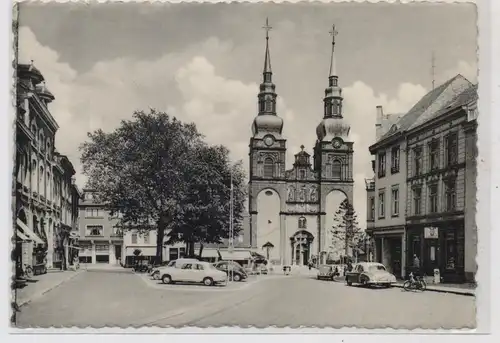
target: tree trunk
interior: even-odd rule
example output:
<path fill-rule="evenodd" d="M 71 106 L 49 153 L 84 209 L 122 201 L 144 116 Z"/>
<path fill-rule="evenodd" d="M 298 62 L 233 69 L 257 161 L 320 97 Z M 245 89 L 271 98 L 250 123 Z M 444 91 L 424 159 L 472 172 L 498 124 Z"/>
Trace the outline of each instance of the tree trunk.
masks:
<path fill-rule="evenodd" d="M 160 215 L 160 217 L 158 221 L 157 233 L 156 250 L 156 264 L 161 264 L 163 261 L 163 243 L 165 232 L 165 225 L 166 227 L 165 219 L 163 215 Z"/>
<path fill-rule="evenodd" d="M 202 255 L 202 254 L 204 247 L 203 243 L 200 243 L 199 256 L 201 259 Z"/>

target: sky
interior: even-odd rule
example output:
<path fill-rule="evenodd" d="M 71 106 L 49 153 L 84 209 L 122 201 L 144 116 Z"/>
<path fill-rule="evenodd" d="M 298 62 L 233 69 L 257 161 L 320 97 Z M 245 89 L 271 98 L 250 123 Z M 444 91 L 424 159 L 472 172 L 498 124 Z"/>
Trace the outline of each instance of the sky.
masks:
<path fill-rule="evenodd" d="M 274 81 L 278 95 L 278 115 L 284 119 L 284 136 L 287 140 L 287 169 L 292 168 L 293 158 L 302 143 L 311 154 L 316 138 L 316 127 L 322 119 L 324 90 L 327 86 L 331 44 L 330 29 L 335 23 L 338 33 L 336 40 L 337 70 L 344 97 L 344 117 L 351 125 L 351 133 L 354 140 L 354 204 L 360 225 L 364 226 L 366 218 L 366 199 L 364 179 L 373 176 L 368 148 L 375 140 L 375 107 L 382 104 L 385 113 L 404 113 L 432 88 L 431 55 L 435 56 L 434 78 L 437 85 L 460 73 L 472 82 L 477 82 L 476 8 L 470 4 L 373 4 L 369 3 L 231 4 L 71 4 L 54 2 L 49 4 L 21 3 L 19 11 L 19 62 L 33 61 L 45 77 L 47 86 L 56 97 L 49 109 L 59 125 L 55 145 L 58 151 L 69 156 L 77 171 L 77 182 L 82 188 L 86 179 L 81 175 L 79 145 L 86 140 L 87 132 L 100 128 L 110 132 L 124 119 L 131 118 L 134 111 L 152 108 L 165 111 L 183 121 L 196 123 L 208 142 L 227 145 L 234 160 L 242 160 L 247 169 L 252 120 L 257 114 L 257 95 L 264 62 L 265 34 L 263 27 L 267 16 L 273 29 L 270 33 L 270 48 Z"/>

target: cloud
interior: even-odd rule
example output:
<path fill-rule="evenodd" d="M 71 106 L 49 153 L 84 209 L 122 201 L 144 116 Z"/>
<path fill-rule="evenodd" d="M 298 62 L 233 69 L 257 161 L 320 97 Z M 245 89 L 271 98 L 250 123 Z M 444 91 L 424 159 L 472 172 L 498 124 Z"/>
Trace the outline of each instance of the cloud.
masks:
<path fill-rule="evenodd" d="M 459 60 L 456 66 L 446 71 L 441 75 L 438 76 L 438 80 L 442 80 L 443 82 L 459 74 L 460 74 L 473 83 L 477 83 L 478 79 L 478 67 L 476 62 L 471 63 L 461 60 Z"/>
<path fill-rule="evenodd" d="M 153 108 L 166 111 L 184 121 L 195 123 L 210 143 L 229 146 L 232 159 L 241 159 L 248 169 L 248 145 L 251 134 L 251 124 L 257 112 L 258 83 L 241 81 L 234 77 L 228 77 L 223 70 L 219 70 L 212 61 L 230 61 L 234 49 L 231 42 L 223 42 L 216 38 L 211 38 L 200 44 L 189 46 L 182 51 L 163 55 L 153 60 L 142 60 L 123 58 L 98 62 L 89 70 L 79 74 L 66 63 L 62 62 L 58 53 L 39 43 L 31 30 L 22 26 L 20 30 L 20 58 L 25 60 L 34 59 L 36 65 L 46 77 L 48 86 L 57 98 L 49 107 L 60 126 L 56 139 L 56 146 L 59 151 L 68 155 L 78 171 L 80 167 L 78 146 L 86 139 L 87 132 L 99 128 L 108 131 L 117 126 L 122 119 L 130 118 L 134 110 Z M 368 146 L 375 142 L 375 107 L 382 104 L 387 112 L 405 112 L 426 92 L 422 86 L 409 83 L 401 83 L 395 96 L 378 93 L 369 85 L 360 80 L 344 88 L 344 116 L 351 125 L 351 132 L 355 140 L 354 172 L 355 178 L 354 205 L 358 213 L 359 223 L 364 226 L 366 218 L 366 197 L 363 180 L 372 176 Z M 312 155 L 311 148 L 316 139 L 316 128 L 322 117 L 322 113 L 308 113 L 289 106 L 286 98 L 279 96 L 277 106 L 278 113 L 284 120 L 284 136 L 288 139 L 287 168 L 292 168 L 294 154 L 298 152 L 302 143 Z M 80 173 L 77 178 L 79 186 L 84 184 L 84 179 Z M 322 108 L 321 99 L 318 95 L 318 109 Z"/>

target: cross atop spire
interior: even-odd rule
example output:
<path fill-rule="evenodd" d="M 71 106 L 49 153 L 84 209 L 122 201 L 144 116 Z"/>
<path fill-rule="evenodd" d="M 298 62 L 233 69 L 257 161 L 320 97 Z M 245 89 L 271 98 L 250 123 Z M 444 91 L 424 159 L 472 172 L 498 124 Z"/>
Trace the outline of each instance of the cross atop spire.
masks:
<path fill-rule="evenodd" d="M 335 38 L 338 34 L 338 32 L 336 29 L 335 25 L 333 23 L 332 28 L 329 32 L 332 37 L 332 42 L 331 61 L 329 75 L 329 77 L 336 76 L 336 63 L 334 50 L 335 42 Z"/>
<path fill-rule="evenodd" d="M 263 74 L 264 72 L 264 81 L 270 82 L 271 80 L 271 76 L 272 72 L 271 67 L 271 62 L 269 48 L 269 31 L 273 28 L 269 25 L 269 21 L 267 17 L 265 26 L 263 26 L 263 30 L 264 28 L 266 32 L 266 43 L 265 60 Z"/>

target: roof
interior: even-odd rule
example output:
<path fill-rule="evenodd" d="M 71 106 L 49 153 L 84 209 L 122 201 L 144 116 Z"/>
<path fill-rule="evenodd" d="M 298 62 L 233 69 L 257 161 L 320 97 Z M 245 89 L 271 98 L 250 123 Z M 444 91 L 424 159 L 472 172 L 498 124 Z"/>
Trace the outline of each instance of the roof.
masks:
<path fill-rule="evenodd" d="M 389 132 L 389 131 L 393 125 L 397 123 L 397 121 L 405 114 L 403 113 L 398 113 L 396 114 L 384 114 L 382 119 L 381 126 L 381 134 L 382 136 Z"/>
<path fill-rule="evenodd" d="M 464 106 L 476 100 L 478 96 L 477 91 L 477 85 L 471 84 L 455 96 L 452 100 L 447 103 L 446 107 L 442 108 L 438 111 L 432 112 L 427 115 L 419 117 L 410 127 L 409 130 L 414 129 L 456 108 Z"/>
<path fill-rule="evenodd" d="M 390 137 L 395 134 L 404 132 L 414 125 L 414 124 L 419 125 L 425 120 L 426 121 L 433 116 L 433 114 L 444 108 L 459 94 L 472 85 L 469 81 L 459 74 L 458 75 L 447 81 L 438 87 L 430 91 L 423 97 L 402 117 L 396 122 L 397 130 L 388 132 L 382 136 L 381 141 Z M 419 120 L 420 116 L 424 119 Z M 417 120 L 420 124 L 416 124 Z"/>

